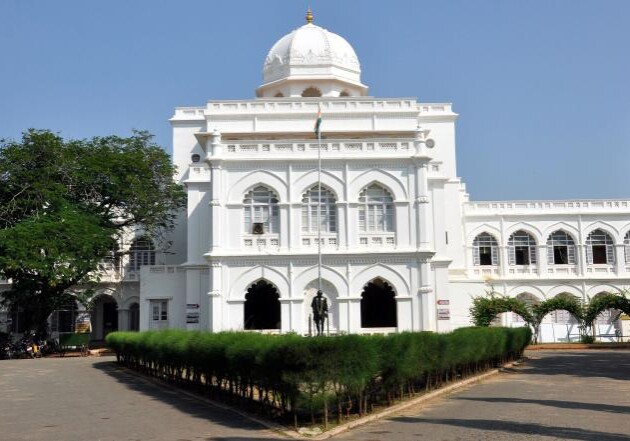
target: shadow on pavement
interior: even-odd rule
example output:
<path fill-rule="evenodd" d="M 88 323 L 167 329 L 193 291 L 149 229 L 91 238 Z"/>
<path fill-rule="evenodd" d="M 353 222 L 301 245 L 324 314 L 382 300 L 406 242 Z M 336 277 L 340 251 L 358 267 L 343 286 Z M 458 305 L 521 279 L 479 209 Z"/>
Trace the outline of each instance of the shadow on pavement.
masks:
<path fill-rule="evenodd" d="M 591 350 L 587 352 L 544 352 L 544 357 L 537 358 L 534 352 L 530 353 L 527 361 L 524 365 L 511 370 L 527 374 L 540 375 L 564 375 L 580 377 L 598 377 L 619 380 L 630 380 L 630 351 L 623 350 Z"/>
<path fill-rule="evenodd" d="M 168 405 L 189 416 L 203 419 L 226 427 L 257 431 L 266 429 L 265 427 L 256 423 L 229 410 L 207 404 L 174 390 L 159 386 L 118 366 L 114 361 L 94 362 L 93 367 L 110 376 L 127 387 Z M 270 438 L 216 438 L 224 440 L 257 440 Z M 213 441 L 215 438 L 207 438 Z"/>
<path fill-rule="evenodd" d="M 581 440 L 588 441 L 598 440 L 615 441 L 626 441 L 630 440 L 630 436 L 623 434 L 587 430 L 578 428 L 551 426 L 507 421 L 475 419 L 435 419 L 415 417 L 397 417 L 390 420 L 403 423 L 411 423 L 416 424 L 420 423 L 455 426 L 472 429 L 530 435 L 538 435 L 552 437 L 559 439 Z"/>
<path fill-rule="evenodd" d="M 534 404 L 553 407 L 569 409 L 576 409 L 598 411 L 625 414 L 630 414 L 630 406 L 623 406 L 595 403 L 578 402 L 555 400 L 543 400 L 516 398 L 498 397 L 453 397 L 453 399 L 459 400 L 480 401 L 494 403 Z"/>

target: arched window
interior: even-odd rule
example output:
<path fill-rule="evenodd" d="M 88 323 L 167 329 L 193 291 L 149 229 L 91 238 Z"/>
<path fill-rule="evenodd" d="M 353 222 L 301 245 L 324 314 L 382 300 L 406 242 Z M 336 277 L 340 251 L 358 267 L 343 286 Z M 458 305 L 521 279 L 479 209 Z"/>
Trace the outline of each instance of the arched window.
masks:
<path fill-rule="evenodd" d="M 613 265 L 615 260 L 614 255 L 614 248 L 613 241 L 609 234 L 600 229 L 596 229 L 588 235 L 586 242 L 586 258 L 588 264 L 606 264 Z"/>
<path fill-rule="evenodd" d="M 498 244 L 495 238 L 488 233 L 484 232 L 476 236 L 473 242 L 473 264 L 477 266 L 498 265 L 499 261 L 499 253 Z"/>
<path fill-rule="evenodd" d="M 321 91 L 318 89 L 314 87 L 308 87 L 302 92 L 301 96 L 304 97 L 321 97 L 322 95 Z"/>
<path fill-rule="evenodd" d="M 548 264 L 553 265 L 575 265 L 575 244 L 573 239 L 568 233 L 559 230 L 552 233 L 547 240 L 547 250 Z"/>
<path fill-rule="evenodd" d="M 508 241 L 509 255 L 509 265 L 531 265 L 536 264 L 536 243 L 533 237 L 528 233 L 522 230 L 518 230 L 510 236 Z"/>
<path fill-rule="evenodd" d="M 130 248 L 129 270 L 134 271 L 139 271 L 142 266 L 147 265 L 156 265 L 156 252 L 152 241 L 148 238 L 142 237 L 133 241 Z"/>
<path fill-rule="evenodd" d="M 244 229 L 245 233 L 254 234 L 261 234 L 266 233 L 275 234 L 279 234 L 279 217 L 278 198 L 273 191 L 264 186 L 258 186 L 245 195 L 243 202 L 244 208 Z"/>
<path fill-rule="evenodd" d="M 625 236 L 624 239 L 624 250 L 625 260 L 626 264 L 630 264 L 630 231 L 628 231 Z"/>
<path fill-rule="evenodd" d="M 349 97 L 351 96 L 349 92 L 346 90 L 345 90 L 341 92 L 339 96 L 342 97 Z"/>
<path fill-rule="evenodd" d="M 277 98 L 281 97 L 285 97 L 284 96 L 282 92 L 278 92 L 273 96 Z"/>
<path fill-rule="evenodd" d="M 361 192 L 359 199 L 359 228 L 361 232 L 375 233 L 384 232 L 395 232 L 394 221 L 394 210 L 393 199 L 390 193 L 382 187 L 376 184 L 372 184 Z"/>
<path fill-rule="evenodd" d="M 332 192 L 324 187 L 321 188 L 321 195 L 319 189 L 319 185 L 316 185 L 311 188 L 303 195 L 302 204 L 302 232 L 307 233 L 318 233 L 318 225 L 321 225 L 321 233 L 337 233 L 337 213 L 335 196 Z M 317 215 L 320 213 L 321 209 L 321 218 Z"/>

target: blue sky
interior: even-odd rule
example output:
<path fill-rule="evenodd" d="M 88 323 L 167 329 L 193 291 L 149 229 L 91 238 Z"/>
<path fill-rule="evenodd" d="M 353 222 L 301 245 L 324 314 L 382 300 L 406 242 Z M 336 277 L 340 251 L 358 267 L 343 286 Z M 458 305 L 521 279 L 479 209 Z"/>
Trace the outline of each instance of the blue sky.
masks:
<path fill-rule="evenodd" d="M 630 165 L 630 0 L 447 1 L 359 1 L 325 0 L 205 1 L 111 0 L 99 2 L 80 0 L 0 0 L 0 137 L 18 138 L 27 127 L 54 129 L 67 138 L 111 134 L 128 135 L 133 128 L 150 130 L 168 151 L 171 147 L 169 119 L 175 106 L 203 105 L 208 99 L 250 99 L 260 82 L 263 59 L 274 41 L 303 23 L 308 2 L 314 11 L 315 23 L 343 36 L 354 46 L 362 65 L 364 83 L 370 86 L 370 94 L 379 97 L 414 97 L 427 102 L 452 102 L 457 113 L 458 174 L 464 179 L 473 200 L 592 198 L 630 198 L 628 172 Z"/>

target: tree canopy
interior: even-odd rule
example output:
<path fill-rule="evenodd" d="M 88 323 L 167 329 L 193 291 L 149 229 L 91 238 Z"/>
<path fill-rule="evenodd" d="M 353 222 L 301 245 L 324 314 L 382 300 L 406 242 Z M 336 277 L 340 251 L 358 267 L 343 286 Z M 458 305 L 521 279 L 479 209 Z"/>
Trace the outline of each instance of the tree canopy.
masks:
<path fill-rule="evenodd" d="M 167 153 L 152 141 L 152 136 L 145 132 L 136 132 L 130 137 L 109 136 L 78 140 L 65 140 L 59 135 L 46 130 L 30 130 L 24 133 L 20 141 L 0 140 L 0 275 L 12 281 L 11 289 L 3 294 L 3 302 L 26 308 L 31 327 L 41 325 L 56 306 L 65 301 L 68 290 L 80 284 L 85 286 L 97 279 L 99 266 L 109 258 L 123 232 L 140 227 L 150 236 L 160 234 L 172 228 L 179 209 L 185 204 L 185 194 L 181 186 L 173 180 L 175 169 Z"/>

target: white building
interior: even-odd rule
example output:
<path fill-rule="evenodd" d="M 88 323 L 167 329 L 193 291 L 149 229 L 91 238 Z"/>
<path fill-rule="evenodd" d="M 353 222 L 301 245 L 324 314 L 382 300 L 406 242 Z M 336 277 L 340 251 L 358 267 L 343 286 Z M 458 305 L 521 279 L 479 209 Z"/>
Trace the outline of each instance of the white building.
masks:
<path fill-rule="evenodd" d="M 376 98 L 369 96 L 355 51 L 346 40 L 312 23 L 308 14 L 306 24 L 283 37 L 271 47 L 263 65 L 263 81 L 252 100 L 210 101 L 199 107 L 177 108 L 170 121 L 173 127 L 173 159 L 179 170 L 178 180 L 187 187 L 188 207 L 172 236 L 174 246 L 167 255 L 145 250 L 133 258 L 132 270 L 145 263 L 138 276 L 134 270 L 123 275 L 129 293 L 119 297 L 119 329 L 130 329 L 131 320 L 139 320 L 140 329 L 172 327 L 218 331 L 252 329 L 307 334 L 310 330 L 310 303 L 318 285 L 318 238 L 317 211 L 321 197 L 322 287 L 331 308 L 329 332 L 359 333 L 416 330 L 446 331 L 471 324 L 468 313 L 472 296 L 482 295 L 489 289 L 533 302 L 566 293 L 584 300 L 599 293 L 626 289 L 630 284 L 630 201 L 527 201 L 471 202 L 456 169 L 455 124 L 457 117 L 448 103 L 422 103 L 413 98 Z M 577 332 L 569 313 L 559 312 L 549 315 L 541 332 L 544 340 L 564 340 Z M 616 316 L 610 314 L 602 319 L 599 334 L 614 334 Z M 312 129 L 319 107 L 323 115 L 321 147 Z M 500 320 L 505 325 L 522 325 L 518 318 L 506 313 Z M 318 151 L 322 157 L 321 195 L 318 190 Z M 131 304 L 139 304 L 139 319 L 129 310 Z"/>

